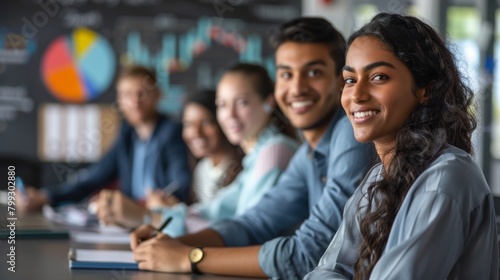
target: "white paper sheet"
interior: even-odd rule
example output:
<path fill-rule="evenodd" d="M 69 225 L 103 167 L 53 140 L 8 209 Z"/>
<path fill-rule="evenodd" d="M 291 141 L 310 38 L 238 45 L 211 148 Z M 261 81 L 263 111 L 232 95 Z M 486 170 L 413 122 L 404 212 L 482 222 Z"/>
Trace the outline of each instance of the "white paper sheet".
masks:
<path fill-rule="evenodd" d="M 96 250 L 88 249 L 76 249 L 75 252 L 76 261 L 85 262 L 102 262 L 125 263 L 135 263 L 132 251 L 122 250 L 102 250 L 94 249 Z"/>
<path fill-rule="evenodd" d="M 72 240 L 76 242 L 85 243 L 96 243 L 119 244 L 130 244 L 130 239 L 129 234 L 123 233 L 106 234 L 104 233 L 89 232 L 71 231 L 70 234 Z"/>

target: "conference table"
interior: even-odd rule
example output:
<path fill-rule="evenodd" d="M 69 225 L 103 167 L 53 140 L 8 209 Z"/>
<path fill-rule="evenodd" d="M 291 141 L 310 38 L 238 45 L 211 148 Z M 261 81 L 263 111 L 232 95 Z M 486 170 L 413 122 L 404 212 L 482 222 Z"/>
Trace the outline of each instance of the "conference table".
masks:
<path fill-rule="evenodd" d="M 18 236 L 15 240 L 15 251 L 16 261 L 15 272 L 8 271 L 8 253 L 11 245 L 5 237 L 0 239 L 0 280 L 29 280 L 33 279 L 48 280 L 63 280 L 67 279 L 78 280 L 88 279 L 97 280 L 154 280 L 158 279 L 167 280 L 188 280 L 192 279 L 209 280 L 254 279 L 256 278 L 224 277 L 225 276 L 206 275 L 179 274 L 119 269 L 108 270 L 104 269 L 70 269 L 68 255 L 70 248 L 89 249 L 121 250 L 129 249 L 128 245 L 122 244 L 90 243 L 79 243 L 71 240 L 63 235 L 59 236 L 57 234 L 52 236 L 41 237 Z M 19 232 L 34 225 L 40 228 L 50 226 L 55 231 L 60 230 L 62 227 L 45 220 L 42 215 L 32 215 L 18 219 L 19 225 Z M 1 229 L 5 231 L 5 218 L 2 216 Z"/>

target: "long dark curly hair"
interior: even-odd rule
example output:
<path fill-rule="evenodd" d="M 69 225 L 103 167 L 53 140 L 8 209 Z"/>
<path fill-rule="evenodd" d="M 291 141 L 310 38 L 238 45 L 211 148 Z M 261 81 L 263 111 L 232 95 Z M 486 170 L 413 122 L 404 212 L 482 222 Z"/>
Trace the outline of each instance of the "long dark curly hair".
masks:
<path fill-rule="evenodd" d="M 356 38 L 363 36 L 372 36 L 382 41 L 385 46 L 408 67 L 412 74 L 415 88 L 425 88 L 428 100 L 417 106 L 412 114 L 405 120 L 397 134 L 395 146 L 390 151 L 393 155 L 388 165 L 384 166 L 381 179 L 371 184 L 365 194 L 368 203 L 359 207 L 360 229 L 363 241 L 359 250 L 360 254 L 355 267 L 355 279 L 368 279 L 375 265 L 381 256 L 397 213 L 405 197 L 415 180 L 431 163 L 446 145 L 453 145 L 469 153 L 472 153 L 471 135 L 476 126 L 476 121 L 471 108 L 473 92 L 466 84 L 455 63 L 453 56 L 437 33 L 429 25 L 414 17 L 382 13 L 377 15 L 368 23 L 351 35 L 348 41 L 348 48 Z"/>

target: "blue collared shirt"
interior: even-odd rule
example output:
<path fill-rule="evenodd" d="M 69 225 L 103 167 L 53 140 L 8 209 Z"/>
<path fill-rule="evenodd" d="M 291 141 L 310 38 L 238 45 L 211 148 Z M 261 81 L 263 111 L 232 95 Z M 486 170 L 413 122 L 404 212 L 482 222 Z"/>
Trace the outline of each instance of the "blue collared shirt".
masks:
<path fill-rule="evenodd" d="M 146 190 L 149 188 L 155 188 L 154 181 L 154 176 L 153 172 L 154 168 L 152 166 L 153 162 L 150 160 L 156 151 L 151 148 L 156 146 L 152 143 L 157 141 L 157 139 L 153 139 L 143 140 L 134 135 L 133 140 L 133 156 L 131 180 L 132 194 L 132 198 L 136 200 L 142 200 L 146 198 Z"/>
<path fill-rule="evenodd" d="M 339 109 L 335 114 L 328 128 L 315 149 L 311 149 L 306 142 L 300 147 L 275 187 L 253 208 L 244 215 L 215 224 L 211 227 L 222 236 L 226 246 L 245 246 L 263 243 L 259 253 L 259 264 L 264 273 L 274 279 L 300 279 L 308 272 L 314 269 L 340 225 L 344 205 L 360 183 L 363 177 L 377 159 L 372 144 L 360 144 L 355 140 L 352 127 L 343 110 Z M 284 236 L 301 223 L 300 227 L 292 236 Z"/>

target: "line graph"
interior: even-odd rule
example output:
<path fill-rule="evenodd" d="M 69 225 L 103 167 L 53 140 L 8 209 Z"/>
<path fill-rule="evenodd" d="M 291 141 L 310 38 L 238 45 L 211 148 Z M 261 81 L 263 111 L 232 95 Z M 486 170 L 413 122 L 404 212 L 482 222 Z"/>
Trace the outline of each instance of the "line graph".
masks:
<path fill-rule="evenodd" d="M 156 43 L 149 43 L 143 34 L 143 30 L 129 30 L 125 37 L 125 45 L 121 60 L 128 64 L 139 64 L 153 68 L 157 74 L 159 86 L 166 95 L 160 104 L 161 110 L 172 113 L 178 113 L 183 94 L 188 90 L 185 85 L 207 86 L 207 81 L 212 81 L 212 88 L 224 69 L 238 61 L 243 62 L 258 63 L 264 65 L 272 76 L 274 72 L 274 59 L 268 47 L 266 54 L 263 42 L 263 28 L 249 28 L 245 25 L 245 31 L 239 30 L 237 21 L 227 21 L 223 24 L 217 24 L 213 18 L 203 17 L 189 27 L 184 29 L 177 25 L 168 30 L 157 35 Z M 218 54 L 211 57 L 218 57 L 206 64 L 203 55 L 217 48 Z M 184 73 L 191 77 L 182 77 Z M 192 68 L 202 68 L 198 71 Z"/>

